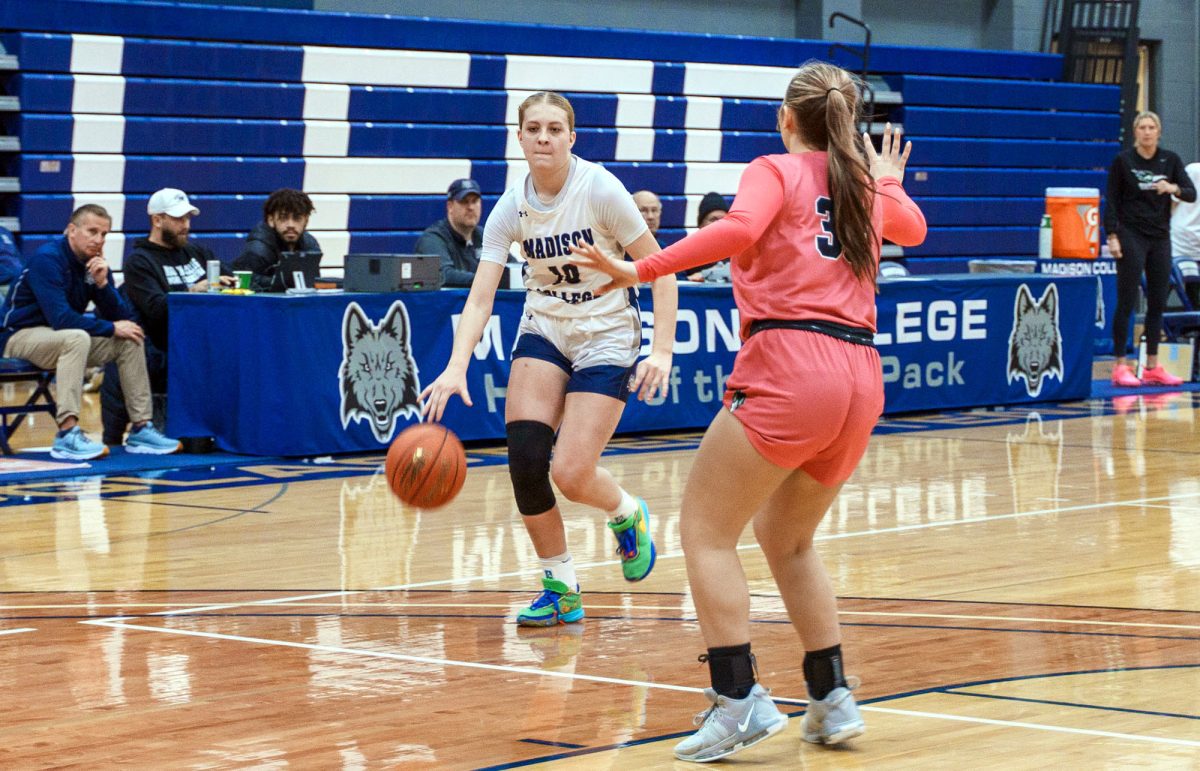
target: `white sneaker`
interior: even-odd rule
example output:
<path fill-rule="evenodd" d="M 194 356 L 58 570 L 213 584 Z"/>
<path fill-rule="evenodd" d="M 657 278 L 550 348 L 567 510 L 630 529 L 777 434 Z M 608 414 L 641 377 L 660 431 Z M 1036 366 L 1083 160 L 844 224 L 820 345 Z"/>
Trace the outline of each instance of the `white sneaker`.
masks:
<path fill-rule="evenodd" d="M 714 706 L 696 715 L 694 723 L 701 726 L 699 730 L 674 748 L 674 755 L 681 760 L 696 762 L 709 762 L 726 757 L 766 739 L 785 728 L 788 718 L 776 706 L 769 696 L 770 691 L 756 683 L 747 698 L 738 700 L 719 695 L 711 688 L 705 689 L 704 695 Z"/>
<path fill-rule="evenodd" d="M 848 687 L 838 687 L 821 700 L 810 700 L 802 721 L 803 739 L 808 742 L 822 744 L 836 744 L 861 735 L 865 732 L 865 725 L 851 691 L 858 686 L 857 678 L 850 678 L 851 682 Z"/>

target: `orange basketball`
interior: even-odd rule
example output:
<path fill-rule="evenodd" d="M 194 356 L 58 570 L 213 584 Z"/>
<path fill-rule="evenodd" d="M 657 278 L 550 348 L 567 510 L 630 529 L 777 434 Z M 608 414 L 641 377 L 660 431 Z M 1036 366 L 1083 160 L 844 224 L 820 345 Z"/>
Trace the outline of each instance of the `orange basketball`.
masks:
<path fill-rule="evenodd" d="M 464 448 L 457 436 L 444 426 L 436 423 L 418 423 L 404 430 L 395 438 L 387 453 L 385 471 L 391 490 L 405 503 L 422 508 L 437 508 L 450 502 L 460 491 L 465 481 L 466 459 Z"/>

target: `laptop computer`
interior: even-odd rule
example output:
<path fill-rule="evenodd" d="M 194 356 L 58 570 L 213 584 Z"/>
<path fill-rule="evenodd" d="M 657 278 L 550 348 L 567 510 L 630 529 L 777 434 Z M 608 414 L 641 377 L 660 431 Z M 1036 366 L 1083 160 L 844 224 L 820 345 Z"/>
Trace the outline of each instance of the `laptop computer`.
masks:
<path fill-rule="evenodd" d="M 272 285 L 272 291 L 284 291 L 297 288 L 296 273 L 300 273 L 303 277 L 303 288 L 312 288 L 314 281 L 320 276 L 320 265 L 323 254 L 319 252 L 291 251 L 293 252 L 283 252 L 275 274 L 275 279 Z"/>
<path fill-rule="evenodd" d="M 381 254 L 346 254 L 344 288 L 348 292 L 390 292 L 438 290 L 442 284 L 440 255 Z"/>

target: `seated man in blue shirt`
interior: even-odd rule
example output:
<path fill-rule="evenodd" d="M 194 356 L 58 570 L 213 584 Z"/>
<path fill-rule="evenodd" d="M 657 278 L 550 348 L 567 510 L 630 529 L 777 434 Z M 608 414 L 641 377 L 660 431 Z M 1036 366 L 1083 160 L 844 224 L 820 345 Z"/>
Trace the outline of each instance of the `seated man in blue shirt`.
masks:
<path fill-rule="evenodd" d="M 457 179 L 448 188 L 446 207 L 446 217 L 430 226 L 422 233 L 414 249 L 417 254 L 440 256 L 443 286 L 452 287 L 470 287 L 479 263 L 479 252 L 482 246 L 482 230 L 479 226 L 482 211 L 480 186 L 474 179 Z"/>
<path fill-rule="evenodd" d="M 102 254 L 112 218 L 103 207 L 87 203 L 74 211 L 64 234 L 44 244 L 31 258 L 0 309 L 0 346 L 5 357 L 26 359 L 38 367 L 56 372 L 57 423 L 59 427 L 51 449 L 51 457 L 67 460 L 88 460 L 108 455 L 108 447 L 87 437 L 78 425 L 85 368 L 116 360 L 125 388 L 126 404 L 134 427 L 125 443 L 128 452 L 165 455 L 180 450 L 180 442 L 163 436 L 149 423 L 152 414 L 151 395 L 143 348 L 144 332 L 131 318 L 132 314 L 114 285 L 112 273 Z M 95 317 L 83 315 L 90 302 L 95 304 Z"/>

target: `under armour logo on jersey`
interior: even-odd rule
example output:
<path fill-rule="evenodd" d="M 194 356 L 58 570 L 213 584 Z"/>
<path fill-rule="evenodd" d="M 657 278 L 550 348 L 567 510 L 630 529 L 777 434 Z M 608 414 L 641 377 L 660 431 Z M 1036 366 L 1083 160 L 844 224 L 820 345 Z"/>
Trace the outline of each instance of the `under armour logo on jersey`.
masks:
<path fill-rule="evenodd" d="M 519 210 L 518 211 L 518 217 L 527 217 L 529 213 L 525 210 L 521 209 Z"/>

